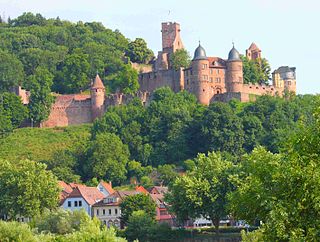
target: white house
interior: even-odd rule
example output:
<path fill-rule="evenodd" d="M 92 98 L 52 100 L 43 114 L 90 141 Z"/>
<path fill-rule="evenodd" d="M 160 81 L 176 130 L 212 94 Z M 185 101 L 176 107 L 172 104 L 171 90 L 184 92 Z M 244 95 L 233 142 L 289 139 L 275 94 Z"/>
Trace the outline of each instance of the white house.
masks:
<path fill-rule="evenodd" d="M 120 217 L 121 219 L 121 211 L 120 204 L 123 200 L 125 197 L 134 195 L 142 192 L 138 191 L 115 191 L 114 193 L 106 197 L 102 200 L 96 203 L 92 206 L 92 217 L 97 217 L 102 223 L 108 227 L 113 226 L 120 228 L 122 227 Z"/>
<path fill-rule="evenodd" d="M 73 190 L 64 200 L 61 206 L 64 209 L 73 211 L 83 209 L 87 212 L 89 216 L 92 216 L 92 205 L 102 200 L 102 199 L 106 196 L 95 187 L 88 187 L 84 185 L 77 185 Z"/>

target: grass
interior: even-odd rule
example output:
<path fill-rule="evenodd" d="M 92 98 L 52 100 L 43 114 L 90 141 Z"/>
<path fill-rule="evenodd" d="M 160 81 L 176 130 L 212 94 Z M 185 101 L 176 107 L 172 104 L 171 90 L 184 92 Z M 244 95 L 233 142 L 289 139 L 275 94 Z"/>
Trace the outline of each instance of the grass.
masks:
<path fill-rule="evenodd" d="M 12 160 L 27 159 L 38 161 L 47 160 L 51 158 L 54 153 L 60 150 L 64 150 L 72 146 L 72 144 L 82 139 L 87 139 L 90 135 L 90 131 L 91 125 L 86 124 L 86 125 L 73 126 L 67 127 L 45 128 L 26 128 L 16 129 L 15 131 L 4 138 L 0 139 L 0 159 Z"/>

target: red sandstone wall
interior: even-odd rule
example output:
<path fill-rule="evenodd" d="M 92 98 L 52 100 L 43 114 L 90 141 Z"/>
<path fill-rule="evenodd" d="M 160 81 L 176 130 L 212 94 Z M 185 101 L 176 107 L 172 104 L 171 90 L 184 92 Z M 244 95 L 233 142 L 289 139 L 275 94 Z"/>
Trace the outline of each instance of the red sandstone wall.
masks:
<path fill-rule="evenodd" d="M 181 77 L 180 76 L 180 72 L 178 72 L 171 70 L 160 70 L 156 72 L 144 73 L 139 76 L 140 91 L 144 92 L 145 91 L 149 92 L 153 92 L 155 89 L 166 86 L 170 87 L 173 91 L 177 92 L 180 91 L 181 82 L 180 81 Z"/>
<path fill-rule="evenodd" d="M 92 121 L 91 103 L 91 99 L 84 100 L 80 101 L 76 101 L 68 95 L 58 97 L 54 105 L 52 106 L 50 114 L 47 120 L 41 124 L 41 127 L 46 127 L 65 126 L 81 124 L 86 123 L 91 123 Z"/>

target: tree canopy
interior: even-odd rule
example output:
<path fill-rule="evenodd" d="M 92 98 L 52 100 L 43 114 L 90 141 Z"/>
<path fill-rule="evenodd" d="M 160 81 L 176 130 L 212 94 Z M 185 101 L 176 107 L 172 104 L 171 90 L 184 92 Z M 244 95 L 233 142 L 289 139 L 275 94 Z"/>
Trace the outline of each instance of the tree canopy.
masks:
<path fill-rule="evenodd" d="M 1 194 L 0 201 L 0 214 L 9 216 L 13 220 L 16 216 L 33 217 L 39 214 L 47 208 L 49 209 L 57 207 L 58 199 L 59 190 L 57 180 L 51 171 L 46 170 L 46 166 L 43 164 L 27 160 L 23 160 L 12 162 L 0 159 L 0 190 Z"/>
<path fill-rule="evenodd" d="M 179 70 L 180 67 L 182 67 L 186 68 L 190 66 L 191 62 L 191 58 L 187 50 L 183 49 L 178 49 L 172 54 L 171 54 L 170 58 L 170 62 L 174 70 Z"/>

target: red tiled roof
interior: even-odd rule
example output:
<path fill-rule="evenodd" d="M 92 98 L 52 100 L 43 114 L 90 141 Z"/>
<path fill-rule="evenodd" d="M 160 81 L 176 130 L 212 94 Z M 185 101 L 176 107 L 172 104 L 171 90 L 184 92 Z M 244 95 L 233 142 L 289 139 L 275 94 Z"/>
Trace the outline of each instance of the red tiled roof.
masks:
<path fill-rule="evenodd" d="M 61 189 L 62 187 L 62 191 L 66 192 L 67 193 L 71 193 L 72 191 L 72 187 L 63 181 L 58 181 L 58 184 Z"/>
<path fill-rule="evenodd" d="M 104 203 L 103 200 L 100 201 L 94 204 L 93 206 L 112 206 L 119 205 L 125 197 L 130 196 L 131 196 L 142 193 L 143 192 L 132 190 L 134 191 L 116 191 L 105 198 L 109 198 L 113 197 L 118 198 L 118 201 L 113 203 Z"/>
<path fill-rule="evenodd" d="M 155 186 L 151 189 L 151 193 L 154 194 L 164 194 L 168 192 L 168 187 L 162 186 Z"/>
<path fill-rule="evenodd" d="M 73 190 L 68 197 L 68 198 L 80 197 L 84 198 L 86 202 L 90 205 L 92 205 L 97 202 L 103 199 L 104 198 L 104 194 L 99 191 L 96 187 L 87 187 L 83 185 L 79 186 L 76 186 Z"/>
<path fill-rule="evenodd" d="M 111 184 L 103 181 L 100 182 L 103 187 L 110 193 L 108 194 L 112 194 L 116 191 L 113 189 Z"/>
<path fill-rule="evenodd" d="M 226 61 L 223 59 L 219 57 L 208 57 L 209 65 L 209 67 L 216 67 L 220 68 L 223 67 L 223 69 L 226 65 Z M 215 61 L 218 65 L 214 65 Z"/>
<path fill-rule="evenodd" d="M 70 95 L 62 95 L 56 96 L 54 105 L 65 105 L 70 104 L 73 100 L 76 101 L 82 101 L 86 100 L 91 99 L 91 96 L 87 94 L 72 94 Z"/>
<path fill-rule="evenodd" d="M 141 192 L 145 194 L 146 194 L 150 193 L 142 186 L 137 186 L 136 185 L 135 190 Z"/>

